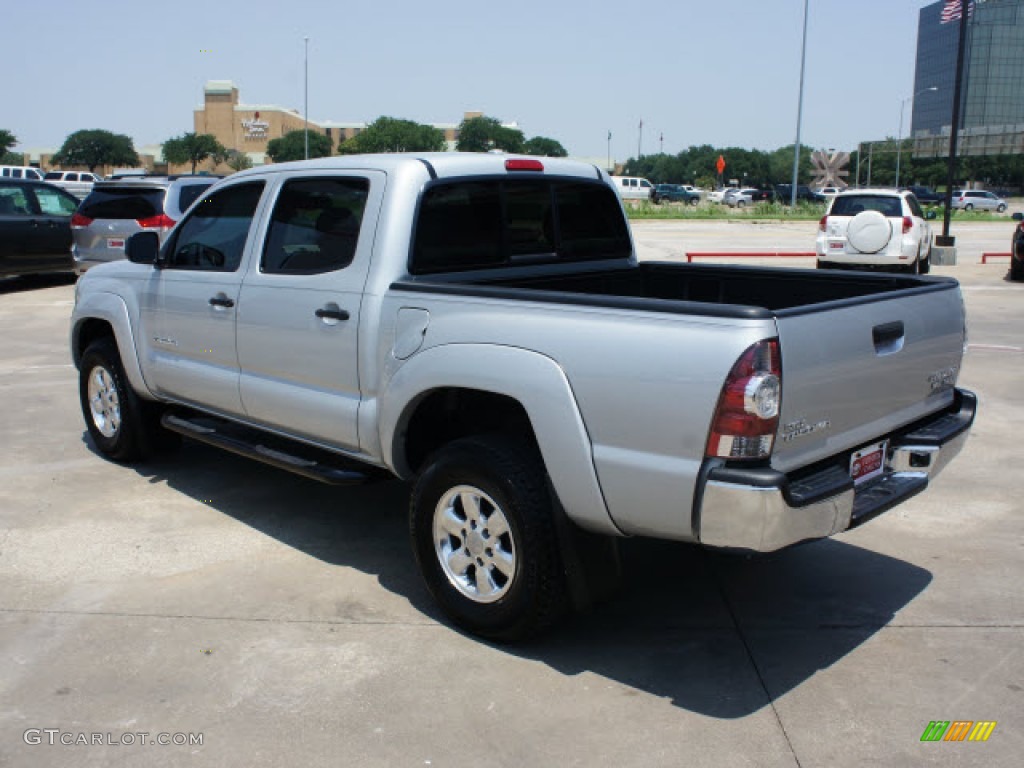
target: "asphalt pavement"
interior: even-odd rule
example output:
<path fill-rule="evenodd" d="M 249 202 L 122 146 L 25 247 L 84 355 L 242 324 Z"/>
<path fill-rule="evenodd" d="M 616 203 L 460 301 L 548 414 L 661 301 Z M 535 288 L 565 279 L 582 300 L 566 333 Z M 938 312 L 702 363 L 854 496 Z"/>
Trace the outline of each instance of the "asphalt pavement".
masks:
<path fill-rule="evenodd" d="M 622 596 L 527 646 L 498 646 L 463 635 L 444 623 L 418 579 L 407 539 L 407 487 L 397 481 L 347 490 L 331 488 L 193 443 L 171 458 L 130 468 L 97 456 L 85 433 L 66 342 L 74 285 L 65 279 L 0 280 L 0 385 L 3 440 L 0 453 L 0 765 L 21 766 L 618 766 L 1011 766 L 1024 750 L 1024 505 L 1013 481 L 1024 424 L 1024 285 L 1007 282 L 1005 266 L 962 262 L 934 270 L 961 279 L 970 322 L 970 344 L 959 383 L 980 394 L 980 414 L 965 450 L 927 492 L 851 533 L 760 558 L 719 554 L 684 545 L 640 540 L 625 541 L 626 582 Z M 641 254 L 676 258 L 699 241 L 700 250 L 814 243 L 775 226 L 641 222 L 633 227 Z M 923 731 L 934 721 L 996 721 L 987 742 L 921 742 Z M 964 232 L 961 252 L 979 246 Z"/>

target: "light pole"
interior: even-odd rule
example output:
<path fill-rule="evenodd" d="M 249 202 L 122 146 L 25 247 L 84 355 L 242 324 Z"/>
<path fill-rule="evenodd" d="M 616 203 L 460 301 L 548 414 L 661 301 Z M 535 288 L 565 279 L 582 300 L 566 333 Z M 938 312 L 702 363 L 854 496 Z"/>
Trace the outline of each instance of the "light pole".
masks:
<path fill-rule="evenodd" d="M 305 121 L 304 134 L 304 159 L 309 159 L 308 104 L 308 50 L 309 36 L 304 37 L 305 49 L 305 66 L 304 89 L 304 117 Z"/>
<path fill-rule="evenodd" d="M 799 93 L 797 122 L 791 190 L 791 206 L 795 207 L 797 198 L 800 151 L 800 140 L 805 69 L 808 14 L 808 0 L 805 0 L 804 7 L 803 30 Z"/>
<path fill-rule="evenodd" d="M 900 118 L 898 131 L 897 154 L 895 174 L 895 187 L 899 190 L 899 183 L 902 143 L 902 126 L 905 106 L 919 95 L 928 92 L 933 92 L 938 90 L 938 86 L 932 86 L 916 92 L 912 96 L 901 99 Z"/>
<path fill-rule="evenodd" d="M 610 175 L 614 171 L 611 163 L 611 151 L 610 147 L 612 138 L 612 133 L 609 129 L 607 137 L 607 169 Z"/>

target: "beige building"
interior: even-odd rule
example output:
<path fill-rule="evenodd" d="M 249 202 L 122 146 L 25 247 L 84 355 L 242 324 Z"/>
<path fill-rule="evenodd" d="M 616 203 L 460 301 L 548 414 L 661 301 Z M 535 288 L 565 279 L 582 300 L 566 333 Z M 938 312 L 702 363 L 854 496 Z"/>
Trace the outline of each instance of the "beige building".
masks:
<path fill-rule="evenodd" d="M 238 89 L 232 81 L 208 81 L 204 88 L 204 104 L 194 112 L 194 132 L 212 134 L 227 149 L 246 153 L 256 166 L 269 161 L 266 155 L 266 147 L 270 140 L 281 137 L 290 131 L 304 129 L 306 125 L 304 118 L 297 110 L 274 105 L 250 105 L 240 103 Z M 308 121 L 309 130 L 326 135 L 331 141 L 333 154 L 340 143 L 357 135 L 368 126 L 362 122 Z M 443 132 L 450 152 L 454 150 L 458 137 L 458 123 L 430 124 Z M 481 111 L 464 112 L 464 119 L 484 116 Z M 507 123 L 505 127 L 518 128 L 516 123 Z"/>

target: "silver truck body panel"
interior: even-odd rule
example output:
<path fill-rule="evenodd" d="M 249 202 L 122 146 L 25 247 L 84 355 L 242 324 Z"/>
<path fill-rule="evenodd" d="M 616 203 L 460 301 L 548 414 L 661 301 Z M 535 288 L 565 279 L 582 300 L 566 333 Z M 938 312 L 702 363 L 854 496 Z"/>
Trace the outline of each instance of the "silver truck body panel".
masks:
<path fill-rule="evenodd" d="M 110 318 L 121 350 L 138 348 L 138 361 L 125 363 L 133 388 L 239 421 L 386 466 L 403 478 L 413 476 L 402 447 L 407 423 L 417 404 L 438 388 L 470 388 L 515 398 L 527 412 L 556 495 L 572 520 L 592 531 L 701 541 L 696 513 L 727 531 L 708 499 L 733 497 L 721 488 L 702 500 L 707 434 L 725 379 L 740 355 L 754 342 L 779 336 L 782 358 L 782 407 L 771 468 L 786 473 L 864 444 L 949 405 L 962 352 L 964 311 L 954 282 L 946 290 L 896 291 L 883 295 L 744 316 L 690 310 L 674 312 L 531 299 L 527 288 L 507 298 L 446 291 L 442 280 L 423 293 L 404 289 L 396 281 L 416 282 L 408 267 L 417 204 L 430 180 L 505 174 L 504 155 L 345 156 L 238 172 L 209 191 L 257 178 L 267 182 L 237 271 L 204 273 L 119 262 L 92 269 L 84 277 L 72 327 L 91 317 Z M 363 175 L 371 184 L 355 257 L 346 268 L 315 275 L 262 274 L 259 266 L 270 212 L 285 178 L 331 175 Z M 607 175 L 592 166 L 544 158 L 545 174 L 607 181 Z M 327 323 L 314 312 L 328 306 L 348 313 L 347 319 Z M 551 265 L 550 274 L 588 269 L 586 262 Z M 234 307 L 211 306 L 209 298 L 233 299 Z M 784 546 L 784 534 L 763 539 Z M 460 275 L 443 276 L 455 287 Z"/>

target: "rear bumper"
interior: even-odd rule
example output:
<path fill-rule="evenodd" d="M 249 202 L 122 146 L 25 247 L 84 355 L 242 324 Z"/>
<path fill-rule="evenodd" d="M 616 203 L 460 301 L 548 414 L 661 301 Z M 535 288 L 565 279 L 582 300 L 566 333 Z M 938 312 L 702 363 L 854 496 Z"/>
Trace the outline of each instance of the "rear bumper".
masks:
<path fill-rule="evenodd" d="M 953 406 L 888 436 L 890 444 L 884 474 L 855 488 L 847 473 L 846 453 L 815 468 L 811 473 L 786 475 L 771 469 L 739 469 L 709 465 L 704 467 L 695 517 L 695 533 L 701 543 L 712 547 L 769 552 L 806 540 L 824 538 L 865 523 L 925 489 L 929 483 L 962 449 L 974 419 L 978 399 L 967 390 L 957 390 Z"/>

